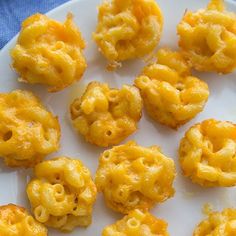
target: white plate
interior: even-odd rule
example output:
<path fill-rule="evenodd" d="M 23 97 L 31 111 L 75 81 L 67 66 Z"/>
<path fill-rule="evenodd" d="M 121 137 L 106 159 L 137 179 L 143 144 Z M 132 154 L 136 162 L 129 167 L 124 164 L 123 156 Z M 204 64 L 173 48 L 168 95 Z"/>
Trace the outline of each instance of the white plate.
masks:
<path fill-rule="evenodd" d="M 148 118 L 144 113 L 139 125 L 139 130 L 125 141 L 134 139 L 141 145 L 147 146 L 156 144 L 161 146 L 164 153 L 174 159 L 177 167 L 178 173 L 175 183 L 176 194 L 173 198 L 155 207 L 151 212 L 157 216 L 163 218 L 168 221 L 170 235 L 177 236 L 190 236 L 196 224 L 204 217 L 201 212 L 202 206 L 206 203 L 212 203 L 216 210 L 220 210 L 226 207 L 233 207 L 236 203 L 236 188 L 215 188 L 205 189 L 193 184 L 187 179 L 182 176 L 180 170 L 177 159 L 177 150 L 179 142 L 185 131 L 192 125 L 197 122 L 207 118 L 213 118 L 225 120 L 230 120 L 236 122 L 236 108 L 235 104 L 236 98 L 236 86 L 235 73 L 224 76 L 217 75 L 213 73 L 199 73 L 198 75 L 209 84 L 211 94 L 208 102 L 203 112 L 194 119 L 176 131 L 157 124 Z M 85 53 L 88 64 L 88 68 L 81 82 L 73 85 L 61 92 L 51 94 L 46 91 L 45 87 L 39 86 L 32 86 L 18 83 L 16 74 L 10 68 L 11 61 L 9 55 L 9 49 L 13 47 L 15 43 L 15 38 L 0 51 L 0 69 L 1 81 L 0 92 L 7 92 L 17 88 L 26 89 L 30 90 L 39 96 L 42 100 L 59 118 L 62 130 L 61 147 L 58 153 L 55 153 L 50 156 L 65 155 L 81 159 L 94 175 L 98 162 L 99 155 L 104 149 L 86 143 L 82 137 L 78 137 L 71 126 L 68 111 L 68 107 L 72 100 L 83 90 L 87 83 L 93 80 L 103 81 L 115 87 L 119 87 L 123 84 L 127 83 L 132 84 L 135 77 L 140 71 L 143 65 L 142 61 L 133 61 L 125 63 L 123 67 L 115 72 L 111 73 L 105 71 L 106 61 L 98 52 L 95 44 L 91 39 L 91 34 L 94 30 L 96 25 L 97 12 L 96 7 L 100 2 L 99 0 L 78 0 L 76 1 L 71 1 L 51 11 L 48 15 L 57 20 L 64 21 L 68 12 L 72 12 L 75 16 L 75 20 L 87 42 L 87 46 Z M 207 0 L 157 0 L 164 14 L 164 30 L 160 46 L 169 46 L 173 48 L 177 48 L 176 25 L 180 20 L 186 8 L 194 10 L 207 6 Z M 18 170 L 8 169 L 1 161 L 0 166 L 0 205 L 4 204 L 13 203 L 19 204 L 30 209 L 25 190 L 25 187 L 31 171 L 22 169 Z M 99 194 L 93 214 L 93 223 L 86 229 L 77 228 L 69 235 L 97 236 L 101 235 L 103 227 L 114 222 L 123 216 L 116 213 L 106 207 L 101 194 Z M 236 3 L 227 1 L 228 9 L 235 12 L 236 10 Z M 56 231 L 50 230 L 48 235 L 55 236 L 65 235 Z"/>

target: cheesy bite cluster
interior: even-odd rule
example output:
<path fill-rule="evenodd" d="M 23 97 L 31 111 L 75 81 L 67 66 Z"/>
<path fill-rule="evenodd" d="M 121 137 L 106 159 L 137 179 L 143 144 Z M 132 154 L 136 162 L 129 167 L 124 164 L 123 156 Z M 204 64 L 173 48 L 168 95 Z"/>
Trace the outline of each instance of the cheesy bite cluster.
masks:
<path fill-rule="evenodd" d="M 179 37 L 179 45 L 182 49 L 185 56 L 189 59 L 190 63 L 196 70 L 203 71 L 215 71 L 221 73 L 228 73 L 234 70 L 236 66 L 236 14 L 233 12 L 227 12 L 224 8 L 224 0 L 211 0 L 207 8 L 205 9 L 201 9 L 196 12 L 187 11 L 178 26 L 177 29 Z"/>
<path fill-rule="evenodd" d="M 174 129 L 187 122 L 194 117 L 200 112 L 202 111 L 209 95 L 208 85 L 204 82 L 195 77 L 192 77 L 187 63 L 179 52 L 173 52 L 168 49 L 160 49 L 157 54 L 157 60 L 156 62 L 145 67 L 140 76 L 135 79 L 135 84 L 140 90 L 142 98 L 143 98 L 145 107 L 149 115 L 155 120 Z"/>
<path fill-rule="evenodd" d="M 113 224 L 106 227 L 104 229 L 102 233 L 102 236 L 111 236 L 115 235 L 120 236 L 139 236 L 137 235 L 144 236 L 169 236 L 168 232 L 167 231 L 167 224 L 164 220 L 158 219 L 149 213 L 147 212 L 143 212 L 137 209 L 132 211 L 122 219 Z"/>
<path fill-rule="evenodd" d="M 35 175 L 35 179 L 30 181 L 27 187 L 27 192 L 35 217 L 38 221 L 51 227 L 59 229 L 63 231 L 71 231 L 74 227 L 79 226 L 87 227 L 91 222 L 92 208 L 95 201 L 97 192 L 96 187 L 91 178 L 89 170 L 78 160 L 75 160 L 64 157 L 58 157 L 58 158 L 43 162 L 37 165 L 34 170 Z"/>
<path fill-rule="evenodd" d="M 190 177 L 192 181 L 203 186 L 236 186 L 236 125 L 229 122 L 218 121 L 211 119 L 210 120 L 206 120 L 201 123 L 195 125 L 188 130 L 180 143 L 179 152 L 180 163 L 183 170 L 184 175 Z"/>
<path fill-rule="evenodd" d="M 103 192 L 107 205 L 114 210 L 125 214 L 134 209 L 146 210 L 151 208 L 155 203 L 164 201 L 173 196 L 175 192 L 172 185 L 175 177 L 175 168 L 173 160 L 163 155 L 157 146 L 152 146 L 148 148 L 138 146 L 135 142 L 131 141 L 121 146 L 116 146 L 111 149 L 104 152 L 99 159 L 99 166 L 96 173 L 95 182 L 99 192 Z"/>
<path fill-rule="evenodd" d="M 236 209 L 232 209 L 228 208 L 229 209 L 225 209 L 221 212 L 216 212 L 210 213 L 208 219 L 203 220 L 196 228 L 193 234 L 193 236 L 231 236 L 236 235 Z"/>
<path fill-rule="evenodd" d="M 106 83 L 92 82 L 88 86 L 82 97 L 75 99 L 71 106 L 71 119 L 76 130 L 84 136 L 88 142 L 96 145 L 105 147 L 111 145 L 117 144 L 123 140 L 137 129 L 137 122 L 141 119 L 142 104 L 142 100 L 138 89 L 132 86 L 124 85 L 120 90 L 116 89 L 110 89 Z"/>
<path fill-rule="evenodd" d="M 43 225 L 39 223 L 31 216 L 28 213 L 24 208 L 11 204 L 3 206 L 0 206 L 0 235 L 3 236 L 47 236 L 47 230 Z"/>
<path fill-rule="evenodd" d="M 13 167 L 30 167 L 41 161 L 46 155 L 58 150 L 59 146 L 60 132 L 60 127 L 57 118 L 53 116 L 53 114 L 46 110 L 39 100 L 32 93 L 27 91 L 16 90 L 9 93 L 4 93 L 0 94 L 0 155 L 8 166 Z"/>
<path fill-rule="evenodd" d="M 129 59 L 141 57 L 151 52 L 156 47 L 159 42 L 162 30 L 163 23 L 163 19 L 161 11 L 155 0 L 105 0 L 99 8 L 98 23 L 96 31 L 93 36 L 99 48 L 106 58 L 111 62 L 123 61 Z"/>
<path fill-rule="evenodd" d="M 11 54 L 13 61 L 13 68 L 19 73 L 21 81 L 33 84 L 44 84 L 50 86 L 49 91 L 52 92 L 58 91 L 63 89 L 81 78 L 86 68 L 86 62 L 82 52 L 85 47 L 84 41 L 78 29 L 74 24 L 72 15 L 68 14 L 67 18 L 64 24 L 55 21 L 42 14 L 35 14 L 26 19 L 22 24 L 22 28 L 18 38 L 16 46 L 12 49 Z"/>

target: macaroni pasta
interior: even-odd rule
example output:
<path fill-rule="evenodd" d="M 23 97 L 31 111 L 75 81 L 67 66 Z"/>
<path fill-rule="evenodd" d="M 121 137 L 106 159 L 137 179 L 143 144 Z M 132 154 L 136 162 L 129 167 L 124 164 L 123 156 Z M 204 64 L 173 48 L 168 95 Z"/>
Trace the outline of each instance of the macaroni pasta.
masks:
<path fill-rule="evenodd" d="M 132 86 L 124 85 L 120 90 L 116 89 L 110 89 L 106 83 L 92 82 L 88 86 L 82 97 L 75 99 L 71 106 L 71 119 L 76 130 L 84 136 L 88 142 L 96 145 L 105 147 L 119 143 L 131 134 L 137 129 L 137 122 L 141 119 L 142 104 L 142 100 L 140 95 L 138 89 Z"/>
<path fill-rule="evenodd" d="M 203 186 L 223 186 L 227 187 L 236 185 L 236 125 L 229 122 L 218 121 L 212 119 L 206 120 L 201 123 L 195 125 L 188 130 L 185 135 L 180 144 L 179 151 L 180 162 L 184 175 L 191 178 L 193 182 L 197 183 Z"/>
<path fill-rule="evenodd" d="M 151 208 L 155 203 L 164 201 L 173 196 L 175 191 L 172 185 L 175 177 L 175 168 L 173 160 L 163 155 L 157 146 L 152 146 L 148 148 L 138 146 L 135 142 L 131 141 L 121 146 L 116 146 L 111 149 L 104 152 L 99 159 L 99 166 L 96 173 L 95 182 L 99 192 L 103 192 L 107 205 L 114 210 L 125 214 L 134 209 L 146 210 Z"/>
<path fill-rule="evenodd" d="M 31 216 L 28 213 L 24 208 L 11 204 L 3 206 L 0 206 L 0 235 L 3 236 L 47 236 L 47 230 L 43 225 L 39 223 Z"/>
<path fill-rule="evenodd" d="M 85 44 L 80 32 L 73 22 L 73 16 L 69 13 L 64 24 L 58 22 L 51 19 L 44 15 L 38 13 L 31 16 L 22 23 L 22 28 L 19 35 L 16 46 L 12 49 L 11 54 L 13 61 L 13 67 L 20 75 L 20 81 L 35 84 L 44 84 L 49 86 L 49 91 L 52 92 L 58 91 L 63 89 L 81 78 L 86 68 L 86 62 L 81 50 L 85 49 Z"/>
<path fill-rule="evenodd" d="M 216 212 L 210 213 L 208 218 L 204 220 L 198 225 L 194 231 L 193 236 L 232 236 L 236 235 L 236 209 L 235 209 L 227 208 L 229 209 L 225 209 L 221 212 Z"/>
<path fill-rule="evenodd" d="M 75 160 L 64 157 L 58 157 L 58 158 L 40 163 L 34 168 L 35 178 L 30 181 L 27 187 L 27 192 L 35 217 L 38 221 L 51 227 L 59 229 L 63 231 L 71 231 L 74 227 L 79 226 L 87 227 L 91 222 L 92 208 L 96 198 L 96 188 L 91 178 L 89 170 L 78 160 Z"/>
<path fill-rule="evenodd" d="M 208 85 L 204 82 L 195 77 L 191 76 L 190 70 L 187 63 L 179 52 L 173 52 L 168 49 L 160 49 L 157 54 L 157 60 L 156 62 L 145 67 L 141 75 L 135 79 L 135 84 L 140 90 L 142 98 L 143 98 L 145 107 L 152 118 L 157 121 L 172 128 L 176 128 L 194 118 L 198 113 L 202 111 L 208 99 L 209 94 Z"/>
<path fill-rule="evenodd" d="M 168 232 L 167 231 L 167 224 L 164 220 L 158 219 L 149 213 L 147 212 L 143 212 L 137 209 L 132 211 L 122 219 L 113 224 L 106 227 L 104 229 L 102 233 L 102 236 L 169 236 Z"/>
<path fill-rule="evenodd" d="M 110 62 L 121 61 L 134 58 L 141 57 L 153 51 L 159 42 L 162 33 L 163 19 L 162 14 L 160 9 L 155 0 L 105 0 L 99 7 L 98 23 L 96 31 L 93 35 L 93 37 L 102 53 Z"/>
<path fill-rule="evenodd" d="M 41 161 L 46 155 L 58 150 L 59 146 L 60 132 L 60 127 L 57 118 L 53 116 L 53 114 L 46 110 L 39 100 L 31 92 L 20 90 L 15 90 L 9 93 L 4 93 L 0 94 L 0 155 L 8 166 L 15 167 L 30 167 Z"/>
<path fill-rule="evenodd" d="M 184 54 L 194 68 L 200 71 L 215 71 L 221 73 L 228 73 L 233 71 L 236 66 L 236 14 L 233 12 L 227 12 L 224 8 L 224 0 L 211 0 L 207 8 L 205 9 L 201 9 L 196 12 L 187 11 L 178 26 L 177 29 L 179 37 L 179 45 L 183 51 Z"/>

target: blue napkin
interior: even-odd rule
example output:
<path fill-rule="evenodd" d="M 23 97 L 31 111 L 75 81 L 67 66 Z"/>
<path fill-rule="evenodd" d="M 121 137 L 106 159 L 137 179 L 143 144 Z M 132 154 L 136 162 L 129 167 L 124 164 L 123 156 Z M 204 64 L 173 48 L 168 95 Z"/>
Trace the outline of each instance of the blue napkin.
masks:
<path fill-rule="evenodd" d="M 44 13 L 45 13 L 54 8 L 68 1 L 69 0 L 0 0 L 0 48 L 2 48 L 20 29 L 21 22 L 26 18 L 31 15 L 37 12 Z"/>

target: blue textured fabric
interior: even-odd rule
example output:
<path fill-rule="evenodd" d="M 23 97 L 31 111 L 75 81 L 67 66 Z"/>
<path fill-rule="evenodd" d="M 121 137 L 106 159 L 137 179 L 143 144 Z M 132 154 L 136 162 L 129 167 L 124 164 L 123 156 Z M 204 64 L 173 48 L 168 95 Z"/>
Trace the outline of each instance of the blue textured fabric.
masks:
<path fill-rule="evenodd" d="M 69 0 L 0 0 L 0 48 L 2 48 L 20 29 L 20 25 L 23 20 L 29 16 L 37 12 L 44 13 L 45 13 L 54 8 L 68 1 Z"/>

